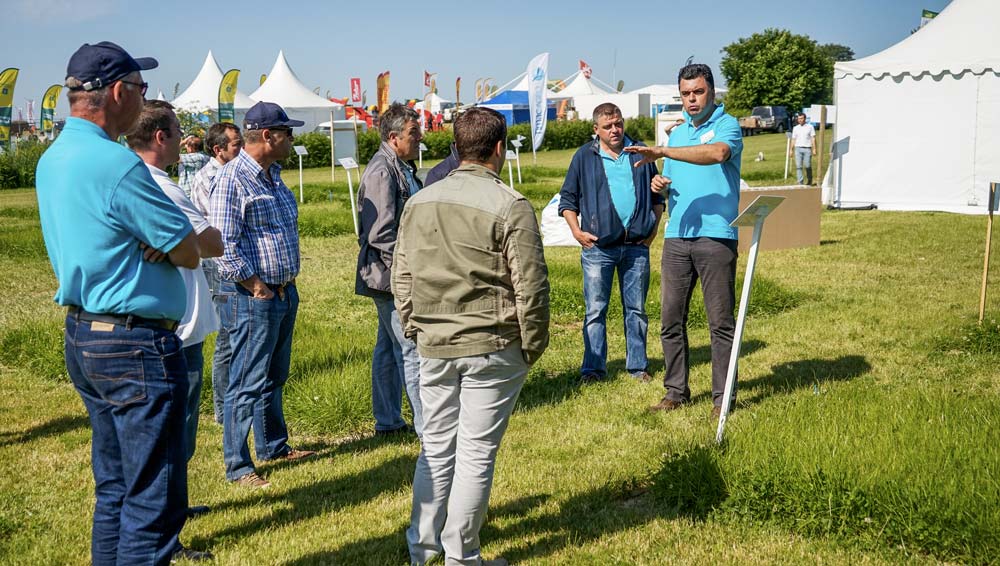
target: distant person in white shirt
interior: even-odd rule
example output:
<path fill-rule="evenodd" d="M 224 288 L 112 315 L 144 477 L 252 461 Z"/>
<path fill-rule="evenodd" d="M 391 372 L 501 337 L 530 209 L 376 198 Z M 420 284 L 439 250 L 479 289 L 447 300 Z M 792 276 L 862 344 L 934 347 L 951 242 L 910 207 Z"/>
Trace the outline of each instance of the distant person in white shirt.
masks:
<path fill-rule="evenodd" d="M 797 122 L 792 131 L 792 135 L 796 167 L 797 179 L 798 184 L 803 184 L 803 167 L 806 171 L 807 179 L 807 185 L 813 185 L 813 174 L 811 164 L 811 156 L 816 155 L 815 136 L 815 129 L 811 124 L 807 123 L 805 114 L 799 114 L 797 117 Z M 793 156 L 790 152 L 789 157 Z"/>
<path fill-rule="evenodd" d="M 147 100 L 137 121 L 127 135 L 128 144 L 145 163 L 153 179 L 166 195 L 186 215 L 196 234 L 202 257 L 217 257 L 223 255 L 222 232 L 210 225 L 204 214 L 197 209 L 180 186 L 171 179 L 165 170 L 169 165 L 179 162 L 181 133 L 179 123 L 172 106 L 165 101 Z M 187 364 L 189 387 L 186 403 L 185 434 L 184 443 L 188 460 L 194 455 L 204 364 L 202 349 L 205 338 L 218 329 L 219 321 L 212 303 L 208 285 L 202 269 L 199 265 L 195 269 L 178 268 L 185 285 L 187 307 L 176 331 L 183 344 L 183 354 Z M 188 517 L 208 511 L 206 506 L 188 507 Z"/>

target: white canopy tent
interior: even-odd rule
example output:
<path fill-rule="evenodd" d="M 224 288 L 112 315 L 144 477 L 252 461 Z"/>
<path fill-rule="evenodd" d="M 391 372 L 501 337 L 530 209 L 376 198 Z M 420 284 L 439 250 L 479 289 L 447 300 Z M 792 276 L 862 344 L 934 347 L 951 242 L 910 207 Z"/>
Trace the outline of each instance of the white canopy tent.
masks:
<path fill-rule="evenodd" d="M 563 99 L 574 98 L 578 96 L 611 94 L 615 92 L 614 88 L 593 77 L 589 78 L 581 71 L 577 71 L 564 80 L 566 86 L 551 96 L 551 98 L 558 99 Z"/>
<path fill-rule="evenodd" d="M 329 121 L 331 110 L 335 120 L 346 118 L 344 107 L 316 94 L 301 82 L 288 64 L 283 51 L 279 51 L 277 59 L 264 83 L 250 95 L 254 100 L 275 103 L 281 106 L 290 118 L 304 121 L 305 125 L 301 128 L 300 132 L 311 132 L 322 122 Z"/>
<path fill-rule="evenodd" d="M 413 108 L 418 112 L 422 111 L 424 108 L 425 102 L 429 101 L 429 111 L 435 114 L 440 113 L 443 109 L 453 107 L 454 103 L 441 97 L 435 93 L 430 93 L 423 101 L 419 101 L 415 103 Z"/>
<path fill-rule="evenodd" d="M 995 0 L 955 0 L 925 27 L 890 48 L 863 59 L 834 65 L 834 95 L 838 110 L 833 160 L 825 182 L 825 201 L 838 207 L 874 206 L 888 210 L 928 210 L 968 213 L 985 213 L 990 181 L 1000 181 L 1000 50 L 997 46 L 995 23 L 1000 20 L 1000 3 Z"/>
<path fill-rule="evenodd" d="M 199 113 L 208 110 L 218 112 L 218 94 L 220 85 L 223 78 L 223 73 L 213 53 L 209 51 L 201 69 L 191 85 L 171 102 L 175 108 L 191 112 Z M 241 116 L 256 102 L 237 88 L 234 105 L 238 117 L 237 122 L 241 122 Z"/>

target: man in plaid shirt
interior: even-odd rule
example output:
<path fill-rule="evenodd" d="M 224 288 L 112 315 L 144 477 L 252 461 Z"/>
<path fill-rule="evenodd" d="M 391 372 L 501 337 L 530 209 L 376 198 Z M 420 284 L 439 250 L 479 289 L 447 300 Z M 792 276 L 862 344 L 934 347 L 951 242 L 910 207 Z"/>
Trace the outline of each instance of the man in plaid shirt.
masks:
<path fill-rule="evenodd" d="M 229 315 L 222 322 L 229 329 L 232 352 L 229 381 L 224 400 L 224 455 L 227 479 L 252 488 L 267 488 L 271 483 L 257 475 L 247 443 L 250 429 L 254 429 L 257 458 L 261 460 L 295 460 L 314 455 L 312 451 L 294 449 L 287 444 L 288 434 L 282 407 L 282 389 L 289 372 L 292 336 L 299 299 L 295 285 L 300 266 L 299 241 L 297 227 L 297 205 L 293 194 L 281 180 L 278 162 L 290 155 L 293 139 L 292 128 L 302 126 L 304 122 L 290 119 L 281 107 L 274 103 L 258 102 L 247 113 L 244 125 L 244 150 L 217 173 L 210 196 L 210 220 L 222 233 L 225 254 L 216 261 L 224 292 L 220 298 L 231 300 L 233 304 L 220 309 Z"/>

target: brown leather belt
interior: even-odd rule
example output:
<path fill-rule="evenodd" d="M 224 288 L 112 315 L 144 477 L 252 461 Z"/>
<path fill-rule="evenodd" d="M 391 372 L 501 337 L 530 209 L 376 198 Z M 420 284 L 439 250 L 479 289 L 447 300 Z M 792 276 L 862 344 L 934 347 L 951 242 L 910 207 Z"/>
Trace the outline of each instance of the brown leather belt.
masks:
<path fill-rule="evenodd" d="M 172 332 L 176 330 L 179 322 L 169 319 L 153 319 L 141 317 L 134 315 L 122 315 L 103 313 L 92 313 L 84 310 L 77 306 L 70 306 L 68 309 L 68 314 L 81 321 L 98 322 L 113 324 L 122 325 L 129 329 L 135 326 L 149 328 L 164 329 Z"/>
<path fill-rule="evenodd" d="M 279 285 L 275 285 L 267 284 L 268 288 L 278 295 L 280 300 L 285 300 L 285 292 L 289 286 L 295 286 L 295 278 L 285 283 Z"/>

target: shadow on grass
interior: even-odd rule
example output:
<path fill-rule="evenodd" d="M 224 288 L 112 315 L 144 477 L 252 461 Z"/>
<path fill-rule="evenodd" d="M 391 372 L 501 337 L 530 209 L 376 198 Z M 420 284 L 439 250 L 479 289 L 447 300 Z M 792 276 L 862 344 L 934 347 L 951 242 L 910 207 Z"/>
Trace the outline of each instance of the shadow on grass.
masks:
<path fill-rule="evenodd" d="M 89 427 L 89 419 L 82 415 L 60 417 L 23 431 L 0 432 L 0 447 L 28 442 L 51 436 L 55 436 L 81 428 Z"/>
<path fill-rule="evenodd" d="M 234 524 L 205 537 L 193 537 L 192 547 L 210 547 L 223 540 L 238 540 L 341 509 L 364 503 L 384 493 L 394 491 L 411 481 L 416 460 L 415 456 L 398 456 L 359 473 L 317 482 L 311 482 L 287 491 L 272 489 L 258 497 L 258 492 L 244 492 L 247 496 L 217 505 L 212 509 L 220 511 L 247 508 L 262 508 L 268 511 L 267 515 Z M 240 490 L 233 485 L 234 492 Z"/>
<path fill-rule="evenodd" d="M 745 407 L 759 403 L 769 397 L 792 392 L 798 389 L 812 386 L 818 389 L 824 382 L 845 381 L 868 374 L 873 368 L 864 356 L 848 355 L 832 359 L 807 359 L 779 364 L 772 367 L 772 373 L 754 379 L 738 382 L 737 393 L 738 407 Z M 711 396 L 711 392 L 705 392 L 692 398 L 692 403 Z M 753 394 L 747 397 L 748 392 Z"/>

